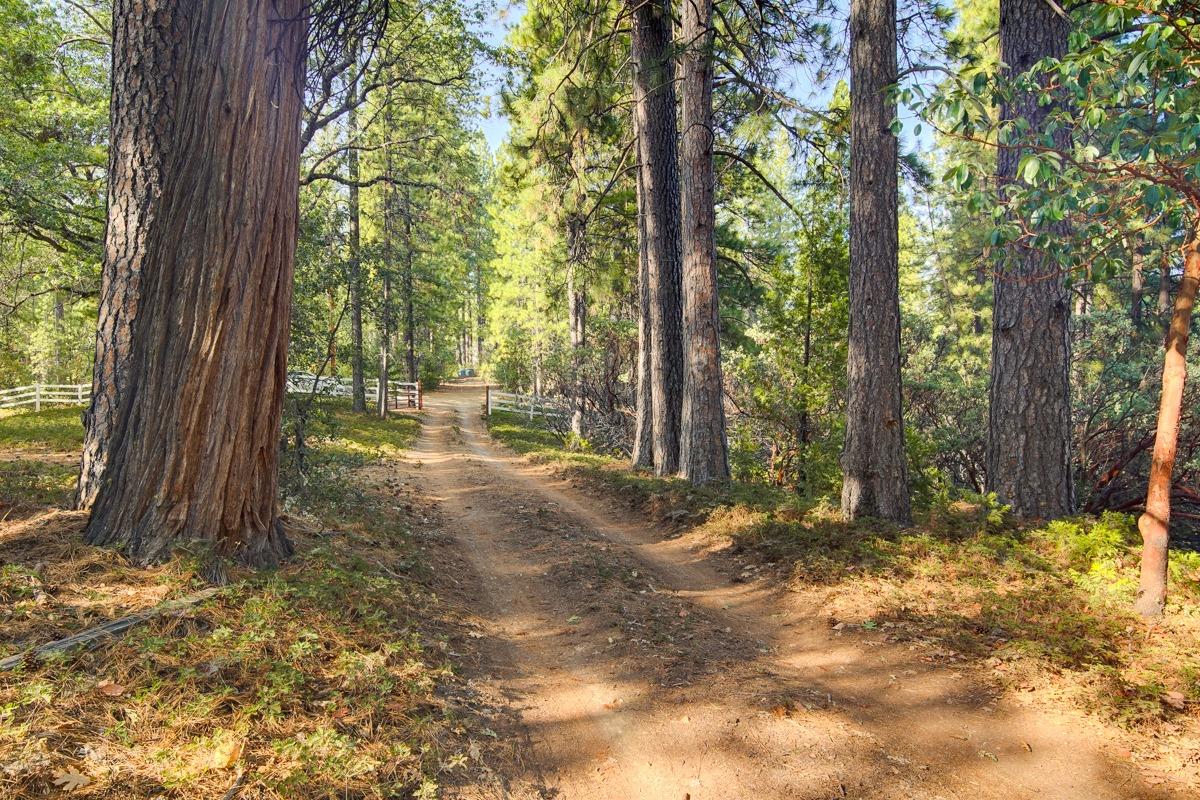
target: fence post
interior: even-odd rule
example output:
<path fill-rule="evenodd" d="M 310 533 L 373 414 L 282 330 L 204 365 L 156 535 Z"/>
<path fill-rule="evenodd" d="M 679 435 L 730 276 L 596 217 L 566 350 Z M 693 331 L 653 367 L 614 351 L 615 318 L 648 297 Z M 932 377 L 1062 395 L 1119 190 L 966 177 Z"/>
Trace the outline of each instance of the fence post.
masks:
<path fill-rule="evenodd" d="M 38 383 L 35 383 L 35 395 L 34 402 L 35 412 L 40 412 L 41 408 L 42 392 L 42 384 Z"/>
<path fill-rule="evenodd" d="M 417 407 L 418 411 L 423 410 L 423 390 L 419 380 L 416 383 L 417 403 Z"/>
<path fill-rule="evenodd" d="M 491 406 L 490 385 L 485 385 L 485 416 L 490 416 L 491 412 Z"/>
<path fill-rule="evenodd" d="M 534 413 L 536 400 L 536 393 L 530 396 L 528 416 L 529 421 L 532 422 L 534 417 Z"/>
<path fill-rule="evenodd" d="M 84 384 L 78 384 L 76 388 L 77 388 L 77 398 L 79 403 L 83 403 L 84 399 L 83 394 Z"/>

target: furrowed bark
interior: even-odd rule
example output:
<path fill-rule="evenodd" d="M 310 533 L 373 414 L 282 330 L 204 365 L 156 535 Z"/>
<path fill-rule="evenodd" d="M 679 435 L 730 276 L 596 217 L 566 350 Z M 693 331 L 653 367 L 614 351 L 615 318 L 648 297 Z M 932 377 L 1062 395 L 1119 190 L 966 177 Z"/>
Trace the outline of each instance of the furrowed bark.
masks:
<path fill-rule="evenodd" d="M 636 124 L 641 160 L 641 173 L 650 293 L 651 351 L 650 364 L 654 471 L 659 475 L 674 475 L 678 470 L 683 388 L 682 277 L 678 153 L 670 7 L 668 0 L 646 0 L 638 5 L 632 20 L 635 53 L 634 86 Z"/>
<path fill-rule="evenodd" d="M 1048 519 L 1071 513 L 1075 504 L 1071 467 L 1070 348 L 1070 300 L 1063 271 L 1050 255 L 1017 241 L 999 249 L 995 275 L 988 449 L 987 454 L 987 487 L 1019 517 Z M 1045 0 L 1002 0 L 1000 20 L 1001 59 L 1013 75 L 1023 73 L 1042 58 L 1065 54 L 1070 24 Z M 1038 131 L 1052 109 L 1040 104 L 1037 93 L 1029 93 L 1001 106 L 1002 120 L 1026 119 Z M 1017 169 L 1024 151 L 1016 147 L 1003 147 L 998 154 L 998 182 L 1002 191 L 1017 180 Z M 1069 144 L 1069 131 L 1060 130 L 1055 141 L 1064 148 Z M 1069 236 L 1069 228 L 1059 223 L 1052 231 L 1061 238 Z"/>
<path fill-rule="evenodd" d="M 258 566 L 273 565 L 292 551 L 277 519 L 278 439 L 286 381 L 286 364 L 298 206 L 299 137 L 306 29 L 303 0 L 258 3 L 251 0 L 214 0 L 206 4 L 176 4 L 169 30 L 161 29 L 159 16 L 139 13 L 138 3 L 122 6 L 116 25 L 130 28 L 114 54 L 117 75 L 144 50 L 145 42 L 167 37 L 176 51 L 171 80 L 157 86 L 169 90 L 169 129 L 157 195 L 146 201 L 153 211 L 141 220 L 142 264 L 138 313 L 131 326 L 127 381 L 109 442 L 107 462 L 86 531 L 89 542 L 119 547 L 136 563 L 161 562 L 182 542 L 198 540 L 212 549 L 215 579 L 223 557 Z"/>
<path fill-rule="evenodd" d="M 182 19 L 172 5 L 138 0 L 115 0 L 113 7 L 113 47 L 107 223 L 101 281 L 91 403 L 84 413 L 85 439 L 75 502 L 80 510 L 92 507 L 110 457 L 112 438 L 127 385 L 133 323 L 137 317 L 144 270 L 156 266 L 146 261 L 147 237 L 160 211 L 164 163 L 170 155 L 178 90 L 179 41 L 184 30 Z"/>
<path fill-rule="evenodd" d="M 650 316 L 650 297 L 648 251 L 649 244 L 646 238 L 643 209 L 645 204 L 642 194 L 641 170 L 639 166 L 636 177 L 638 216 L 638 338 L 635 430 L 631 456 L 632 466 L 639 468 L 653 468 L 653 431 L 651 373 L 652 326 Z M 639 149 L 638 157 L 640 162 L 642 157 Z"/>
<path fill-rule="evenodd" d="M 850 308 L 846 430 L 843 457 L 842 513 L 848 521 L 867 516 L 907 523 L 911 518 L 902 411 L 899 335 L 898 244 L 897 188 L 898 184 L 898 143 L 890 128 L 897 109 L 888 92 L 897 79 L 896 0 L 851 0 L 851 159 Z"/>
<path fill-rule="evenodd" d="M 567 218 L 567 245 L 568 249 L 567 290 L 569 341 L 571 348 L 571 431 L 577 438 L 584 435 L 584 417 L 586 405 L 584 371 L 584 349 L 586 345 L 586 330 L 587 300 L 586 287 L 581 273 L 585 254 L 584 242 L 585 232 L 585 222 L 582 214 L 574 213 Z M 577 207 L 582 204 L 582 198 L 578 198 Z"/>
<path fill-rule="evenodd" d="M 682 55 L 682 103 L 681 182 L 684 358 L 685 376 L 681 418 L 680 475 L 696 485 L 729 479 L 729 471 L 721 365 L 715 236 L 715 204 L 713 163 L 712 96 L 713 63 L 712 0 L 683 0 L 682 37 L 688 48 Z"/>
<path fill-rule="evenodd" d="M 1194 232 L 1185 252 L 1184 271 L 1177 294 L 1165 342 L 1162 387 L 1145 509 L 1138 522 L 1143 544 L 1139 591 L 1134 610 L 1147 618 L 1162 615 L 1166 599 L 1168 569 L 1172 476 L 1176 455 L 1184 389 L 1187 377 L 1186 351 L 1189 339 L 1191 321 L 1200 279 L 1200 244 Z"/>

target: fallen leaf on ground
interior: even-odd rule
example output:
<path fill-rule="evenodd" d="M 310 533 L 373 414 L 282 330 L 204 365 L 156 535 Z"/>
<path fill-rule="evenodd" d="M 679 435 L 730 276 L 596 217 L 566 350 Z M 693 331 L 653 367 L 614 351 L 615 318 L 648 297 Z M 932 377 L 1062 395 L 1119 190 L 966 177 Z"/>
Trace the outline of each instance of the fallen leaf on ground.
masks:
<path fill-rule="evenodd" d="M 117 697 L 122 695 L 126 690 L 124 686 L 117 684 L 110 680 L 105 679 L 99 682 L 96 687 L 97 691 L 109 697 Z"/>
<path fill-rule="evenodd" d="M 86 786 L 92 782 L 90 778 L 82 774 L 71 771 L 57 771 L 55 775 L 53 783 L 65 791 L 71 792 Z"/>

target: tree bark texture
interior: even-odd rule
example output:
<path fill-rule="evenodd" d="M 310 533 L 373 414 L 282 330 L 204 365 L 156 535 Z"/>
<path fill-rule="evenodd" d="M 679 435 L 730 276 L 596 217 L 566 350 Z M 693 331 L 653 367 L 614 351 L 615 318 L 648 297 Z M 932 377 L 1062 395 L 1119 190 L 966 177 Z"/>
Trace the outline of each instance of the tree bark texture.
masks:
<path fill-rule="evenodd" d="M 1133 248 L 1130 253 L 1131 267 L 1131 291 L 1130 316 L 1133 338 L 1137 338 L 1143 323 L 1144 313 L 1145 278 L 1144 269 L 1144 254 L 1137 248 Z"/>
<path fill-rule="evenodd" d="M 987 474 L 987 487 L 1019 517 L 1049 519 L 1071 513 L 1075 502 L 1071 465 L 1070 350 L 1070 302 L 1064 272 L 1050 255 L 1017 240 L 999 249 L 995 273 Z M 1045 0 L 1002 0 L 1000 15 L 1001 60 L 1012 75 L 1022 74 L 1041 58 L 1065 54 L 1070 24 Z M 1029 93 L 1001 106 L 1002 120 L 1027 119 L 1034 131 L 1040 130 L 1051 109 L 1040 104 L 1036 93 Z M 998 154 L 998 183 L 1002 191 L 1016 181 L 1022 148 L 1004 146 Z M 1069 130 L 1057 134 L 1059 146 L 1069 144 Z M 1065 238 L 1070 231 L 1060 224 L 1054 234 Z"/>
<path fill-rule="evenodd" d="M 850 304 L 846 433 L 843 457 L 842 513 L 848 521 L 866 516 L 906 523 L 911 517 L 902 411 L 899 319 L 897 190 L 898 184 L 898 143 L 890 128 L 897 109 L 888 92 L 897 79 L 896 0 L 852 0 L 850 28 L 851 51 Z"/>
<path fill-rule="evenodd" d="M 110 457 L 113 435 L 128 382 L 133 323 L 137 316 L 147 253 L 147 238 L 160 212 L 165 163 L 171 151 L 179 86 L 180 39 L 187 23 L 172 4 L 133 0 L 115 0 L 113 7 L 113 55 L 111 81 L 108 205 L 91 402 L 84 414 L 85 436 L 81 469 L 76 494 L 77 508 L 91 508 Z"/>
<path fill-rule="evenodd" d="M 730 478 L 721 363 L 715 231 L 715 178 L 713 168 L 714 135 L 712 125 L 713 57 L 712 0 L 684 0 L 682 12 L 682 37 L 687 46 L 682 55 L 681 220 L 683 281 L 684 387 L 681 418 L 680 475 L 697 485 Z"/>
<path fill-rule="evenodd" d="M 586 407 L 586 384 L 584 370 L 584 351 L 586 343 L 587 293 L 582 271 L 585 254 L 585 219 L 580 211 L 567 216 L 567 231 L 568 262 L 567 269 L 567 292 L 569 336 L 571 351 L 571 431 L 577 438 L 584 435 L 584 418 Z"/>
<path fill-rule="evenodd" d="M 1139 519 L 1138 526 L 1143 539 L 1143 548 L 1139 591 L 1135 609 L 1145 617 L 1161 616 L 1166 600 L 1171 504 L 1172 476 L 1176 455 L 1184 389 L 1187 377 L 1186 353 L 1197 290 L 1200 285 L 1200 243 L 1194 233 L 1185 252 L 1184 272 L 1177 294 L 1166 339 L 1160 404 L 1149 479 L 1145 511 Z"/>
<path fill-rule="evenodd" d="M 360 189 L 357 184 L 360 180 L 360 162 L 357 147 L 351 147 L 347 153 L 349 185 L 348 192 L 349 220 L 350 279 L 349 289 L 351 338 L 352 410 L 358 412 L 366 411 L 364 368 L 362 300 L 361 212 Z M 348 114 L 349 137 L 353 140 L 357 135 L 357 113 L 352 104 Z"/>
<path fill-rule="evenodd" d="M 413 212 L 410 192 L 406 186 L 404 198 L 403 221 L 404 226 L 405 266 L 403 277 L 406 364 L 409 382 L 416 382 L 418 378 L 418 363 L 415 346 L 416 332 L 414 257 L 414 239 L 412 227 L 412 216 Z"/>
<path fill-rule="evenodd" d="M 274 564 L 291 552 L 277 519 L 278 440 L 286 381 L 286 361 L 298 212 L 299 134 L 307 25 L 302 0 L 215 0 L 200 4 L 175 4 L 169 29 L 160 29 L 161 16 L 140 13 L 139 4 L 118 5 L 115 28 L 125 30 L 113 55 L 118 77 L 155 42 L 166 41 L 176 49 L 169 80 L 143 87 L 144 92 L 168 91 L 166 134 L 157 196 L 132 198 L 147 203 L 152 212 L 139 218 L 141 262 L 139 309 L 130 329 L 127 379 L 109 442 L 108 459 L 85 534 L 91 543 L 118 546 L 136 563 L 161 562 L 183 540 L 199 540 L 211 546 L 214 555 L 258 566 Z M 114 225 L 113 241 L 131 232 Z"/>
<path fill-rule="evenodd" d="M 671 13 L 668 0 L 646 0 L 637 6 L 632 22 L 635 59 L 634 78 L 635 115 L 641 170 L 650 293 L 651 351 L 650 363 L 654 468 L 658 475 L 674 475 L 678 470 L 683 391 L 682 284 L 680 197 Z"/>
<path fill-rule="evenodd" d="M 636 175 L 638 238 L 638 280 L 637 291 L 638 313 L 638 337 L 635 429 L 631 457 L 632 465 L 637 468 L 653 468 L 653 437 L 651 357 L 652 328 L 650 314 L 650 285 L 647 241 L 644 220 L 644 202 L 640 167 Z"/>

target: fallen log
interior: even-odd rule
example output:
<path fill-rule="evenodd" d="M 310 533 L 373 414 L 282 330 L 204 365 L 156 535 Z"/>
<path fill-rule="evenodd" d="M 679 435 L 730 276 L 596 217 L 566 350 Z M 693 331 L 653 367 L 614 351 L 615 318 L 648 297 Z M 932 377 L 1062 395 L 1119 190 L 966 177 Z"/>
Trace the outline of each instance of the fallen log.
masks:
<path fill-rule="evenodd" d="M 112 637 L 139 624 L 160 616 L 179 613 L 221 592 L 224 587 L 210 587 L 182 598 L 165 602 L 153 607 L 94 627 L 68 637 L 39 646 L 0 660 L 0 671 L 13 669 L 29 658 L 44 659 L 54 654 L 66 652 L 79 647 L 96 647 L 105 639 Z"/>

